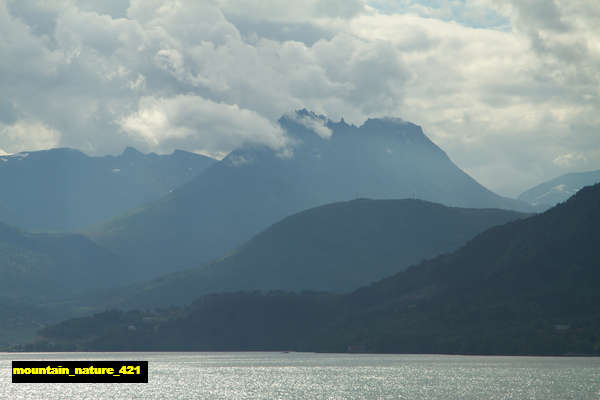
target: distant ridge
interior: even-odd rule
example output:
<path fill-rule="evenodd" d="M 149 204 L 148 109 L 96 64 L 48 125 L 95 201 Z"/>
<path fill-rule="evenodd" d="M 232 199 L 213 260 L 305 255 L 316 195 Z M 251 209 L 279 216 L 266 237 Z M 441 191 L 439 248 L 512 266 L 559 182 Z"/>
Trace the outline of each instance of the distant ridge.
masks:
<path fill-rule="evenodd" d="M 540 184 L 524 192 L 519 196 L 519 200 L 527 202 L 538 208 L 544 210 L 553 206 L 561 202 L 565 201 L 579 190 L 585 186 L 592 185 L 600 182 L 600 170 L 566 174 Z"/>
<path fill-rule="evenodd" d="M 120 156 L 90 157 L 76 149 L 62 148 L 0 156 L 0 180 L 4 188 L 0 193 L 0 220 L 25 229 L 52 231 L 66 231 L 83 229 L 125 212 L 130 209 L 158 199 L 189 180 L 217 160 L 187 152 L 177 151 L 169 155 L 144 154 L 128 146 Z"/>

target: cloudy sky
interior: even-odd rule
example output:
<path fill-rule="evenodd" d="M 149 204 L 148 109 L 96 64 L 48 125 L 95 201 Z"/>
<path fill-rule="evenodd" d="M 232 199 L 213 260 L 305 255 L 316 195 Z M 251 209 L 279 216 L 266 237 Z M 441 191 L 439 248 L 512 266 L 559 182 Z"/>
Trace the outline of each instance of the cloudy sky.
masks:
<path fill-rule="evenodd" d="M 505 195 L 515 195 L 532 185 L 567 172 L 600 169 L 600 2 L 593 0 L 83 0 L 0 0 L 0 154 L 62 146 L 74 147 L 95 155 L 120 153 L 127 144 L 145 151 L 166 153 L 178 148 L 220 156 L 245 143 L 264 143 L 278 150 L 286 145 L 286 137 L 275 121 L 284 113 L 304 107 L 335 119 L 359 124 L 371 116 L 395 116 L 421 125 L 429 137 L 447 152 L 457 164 L 489 188 Z"/>

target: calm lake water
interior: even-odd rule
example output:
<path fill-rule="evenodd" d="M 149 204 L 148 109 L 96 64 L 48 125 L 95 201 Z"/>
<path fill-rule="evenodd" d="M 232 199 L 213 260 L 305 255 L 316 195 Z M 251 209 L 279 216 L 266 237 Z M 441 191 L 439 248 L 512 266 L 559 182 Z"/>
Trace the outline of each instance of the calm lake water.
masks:
<path fill-rule="evenodd" d="M 250 353 L 0 353 L 0 399 L 435 399 L 561 399 L 600 399 L 600 358 L 566 357 L 504 357 L 417 355 L 361 355 L 294 353 Z M 65 384 L 11 384 L 11 360 L 149 360 L 149 384 Z"/>

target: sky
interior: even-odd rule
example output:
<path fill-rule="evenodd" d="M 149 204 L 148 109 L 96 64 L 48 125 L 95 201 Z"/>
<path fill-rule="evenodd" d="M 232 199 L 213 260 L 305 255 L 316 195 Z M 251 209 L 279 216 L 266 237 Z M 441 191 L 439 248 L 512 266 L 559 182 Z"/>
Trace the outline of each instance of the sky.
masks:
<path fill-rule="evenodd" d="M 244 144 L 265 144 L 278 151 L 291 144 L 276 121 L 284 114 L 302 108 L 359 125 L 369 117 L 395 116 L 417 124 L 460 167 L 485 186 L 503 195 L 514 196 L 538 183 L 568 172 L 600 169 L 600 2 L 591 0 L 294 0 L 0 0 L 0 154 L 70 146 L 91 155 L 118 154 L 128 145 L 146 152 L 169 153 L 178 148 L 219 157 Z"/>

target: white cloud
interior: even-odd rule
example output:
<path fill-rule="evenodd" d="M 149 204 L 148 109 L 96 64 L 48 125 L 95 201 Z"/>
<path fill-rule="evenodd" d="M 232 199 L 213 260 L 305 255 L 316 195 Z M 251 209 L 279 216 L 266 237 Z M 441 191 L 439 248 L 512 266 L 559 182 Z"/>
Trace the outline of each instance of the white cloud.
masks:
<path fill-rule="evenodd" d="M 0 123 L 10 127 L 36 124 L 59 133 L 60 145 L 77 147 L 89 153 L 119 152 L 130 143 L 159 153 L 177 147 L 209 154 L 223 154 L 241 143 L 260 143 L 290 151 L 276 123 L 278 117 L 299 107 L 358 124 L 368 117 L 388 115 L 415 122 L 458 163 L 482 183 L 505 194 L 517 194 L 520 190 L 573 168 L 582 168 L 582 161 L 560 165 L 555 160 L 566 153 L 585 156 L 587 169 L 600 168 L 600 155 L 597 132 L 600 126 L 600 5 L 588 0 L 519 1 L 479 0 L 452 1 L 382 0 L 325 1 L 233 0 L 194 1 L 190 0 L 59 0 L 38 2 L 0 1 L 0 89 L 6 101 L 0 102 Z M 0 136 L 0 146 L 8 152 L 25 150 L 34 144 L 21 135 L 20 144 Z M 326 138 L 326 127 L 314 127 Z"/>
<path fill-rule="evenodd" d="M 265 144 L 277 151 L 283 149 L 290 143 L 281 128 L 253 111 L 242 109 L 236 105 L 217 103 L 195 95 L 179 95 L 167 98 L 142 97 L 137 111 L 124 117 L 120 122 L 121 128 L 135 139 L 144 147 L 169 152 L 183 145 L 201 147 L 206 154 L 217 155 L 224 150 L 230 151 L 245 144 Z"/>
<path fill-rule="evenodd" d="M 558 156 L 552 161 L 557 165 L 561 167 L 569 167 L 575 164 L 579 164 L 588 160 L 584 155 L 580 153 L 576 154 L 572 153 L 567 153 Z"/>
<path fill-rule="evenodd" d="M 0 126 L 0 144 L 2 147 L 2 153 L 16 153 L 21 151 L 30 150 L 30 151 L 47 149 L 57 147 L 60 143 L 61 134 L 56 130 L 49 127 L 40 122 L 34 121 L 20 121 L 15 124 Z"/>
<path fill-rule="evenodd" d="M 600 121 L 593 109 L 598 109 L 600 75 L 592 76 L 592 59 L 570 65 L 560 62 L 553 55 L 551 64 L 548 59 L 549 55 L 533 51 L 529 36 L 518 30 L 510 31 L 471 28 L 456 23 L 427 19 L 413 15 L 366 15 L 353 20 L 350 25 L 351 32 L 365 40 L 378 40 L 394 44 L 409 77 L 403 87 L 403 103 L 395 108 L 397 115 L 423 125 L 426 133 L 446 150 L 454 161 L 487 186 L 506 194 L 515 195 L 528 186 L 565 172 L 554 163 L 557 154 L 574 152 L 584 154 L 589 161 L 588 168 L 600 167 L 600 159 L 593 152 L 598 145 L 597 131 Z M 576 77 L 583 79 L 579 84 Z M 388 109 L 383 112 L 395 113 Z"/>

